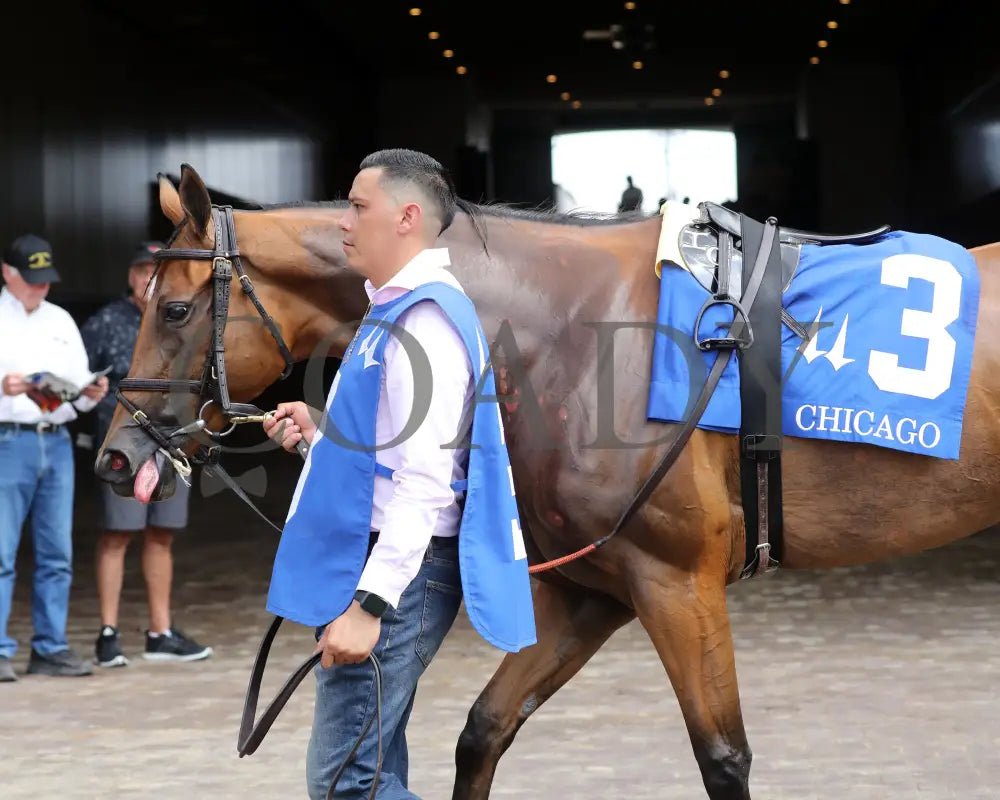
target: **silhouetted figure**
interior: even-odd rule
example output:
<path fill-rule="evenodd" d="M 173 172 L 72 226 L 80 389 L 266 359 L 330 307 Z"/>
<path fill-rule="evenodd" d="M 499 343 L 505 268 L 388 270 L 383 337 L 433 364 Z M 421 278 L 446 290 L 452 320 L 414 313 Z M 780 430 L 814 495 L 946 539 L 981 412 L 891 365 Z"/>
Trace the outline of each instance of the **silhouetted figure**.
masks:
<path fill-rule="evenodd" d="M 631 176 L 627 176 L 626 179 L 628 186 L 623 192 L 618 208 L 619 212 L 637 211 L 641 206 L 643 198 L 643 194 L 641 190 L 633 184 L 633 180 Z"/>

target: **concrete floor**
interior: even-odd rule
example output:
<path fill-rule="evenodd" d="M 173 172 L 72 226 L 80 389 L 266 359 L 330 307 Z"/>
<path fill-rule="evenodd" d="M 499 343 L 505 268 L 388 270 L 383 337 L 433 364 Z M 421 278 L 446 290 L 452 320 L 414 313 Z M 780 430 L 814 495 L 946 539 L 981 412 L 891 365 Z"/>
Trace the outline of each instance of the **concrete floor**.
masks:
<path fill-rule="evenodd" d="M 942 549 L 877 565 L 812 573 L 785 572 L 730 589 L 730 601 L 745 722 L 755 757 L 750 777 L 755 798 L 883 800 L 890 797 L 969 800 L 1000 797 L 1000 717 L 997 713 L 1000 534 L 988 532 Z M 197 664 L 163 665 L 135 658 L 131 667 L 73 680 L 23 676 L 19 683 L 0 686 L 0 798 L 7 800 L 125 798 L 304 798 L 304 751 L 311 721 L 312 689 L 308 678 L 254 756 L 238 760 L 235 751 L 239 717 L 253 654 L 269 619 L 263 603 L 277 537 L 229 495 L 193 492 L 192 511 L 196 522 L 176 543 L 175 624 L 216 649 L 212 659 Z M 618 632 L 595 658 L 527 723 L 500 764 L 492 797 L 679 799 L 705 797 L 674 695 L 641 627 L 635 623 Z M 421 685 L 409 730 L 412 790 L 426 799 L 451 797 L 454 746 L 470 706 L 501 657 L 473 634 L 463 612 Z M 96 533 L 94 497 L 83 465 L 78 496 L 76 562 L 70 625 L 71 645 L 89 656 L 98 625 L 92 562 Z M 137 549 L 130 553 L 121 625 L 128 654 L 140 656 L 146 610 Z M 312 650 L 311 631 L 287 623 L 272 654 L 264 695 L 270 698 L 291 669 Z M 15 665 L 23 671 L 30 637 L 30 552 L 24 551 L 11 628 L 23 644 Z M 263 506 L 274 519 L 282 518 L 294 477 L 274 471 Z"/>

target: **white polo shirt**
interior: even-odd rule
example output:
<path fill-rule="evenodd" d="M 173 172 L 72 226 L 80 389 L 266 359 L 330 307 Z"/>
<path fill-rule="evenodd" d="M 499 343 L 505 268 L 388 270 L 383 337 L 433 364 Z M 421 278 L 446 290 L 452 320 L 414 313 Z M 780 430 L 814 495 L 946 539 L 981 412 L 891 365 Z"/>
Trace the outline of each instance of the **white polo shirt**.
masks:
<path fill-rule="evenodd" d="M 31 313 L 5 287 L 0 292 L 0 379 L 10 373 L 28 374 L 47 371 L 81 386 L 89 381 L 91 374 L 88 357 L 75 321 L 67 311 L 45 300 Z M 0 422 L 35 424 L 41 421 L 63 424 L 76 419 L 78 410 L 85 413 L 96 406 L 96 400 L 82 396 L 72 403 L 64 403 L 52 412 L 44 412 L 25 394 L 10 396 L 0 393 Z"/>

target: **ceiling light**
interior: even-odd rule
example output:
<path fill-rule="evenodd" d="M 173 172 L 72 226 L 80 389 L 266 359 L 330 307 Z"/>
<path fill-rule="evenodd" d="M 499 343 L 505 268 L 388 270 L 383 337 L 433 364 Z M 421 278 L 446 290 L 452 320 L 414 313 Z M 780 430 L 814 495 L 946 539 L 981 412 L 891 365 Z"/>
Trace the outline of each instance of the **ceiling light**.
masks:
<path fill-rule="evenodd" d="M 568 101 L 572 98 L 571 97 L 570 93 L 565 91 L 560 94 L 560 98 L 564 101 Z"/>
<path fill-rule="evenodd" d="M 409 14 L 415 17 L 421 15 L 422 9 L 418 7 L 414 7 L 409 9 Z"/>
<path fill-rule="evenodd" d="M 703 99 L 706 106 L 710 106 L 714 105 L 715 101 L 713 97 L 707 97 Z"/>
<path fill-rule="evenodd" d="M 612 48 L 616 50 L 620 50 L 624 48 L 624 43 L 619 40 L 613 40 L 612 43 Z"/>
<path fill-rule="evenodd" d="M 632 11 L 630 10 L 635 10 L 636 6 L 636 3 L 629 0 L 629 1 L 624 3 L 624 8 L 627 10 Z"/>
<path fill-rule="evenodd" d="M 466 74 L 468 69 L 464 66 L 460 65 L 456 69 L 457 74 L 462 75 Z"/>
<path fill-rule="evenodd" d="M 730 75 L 730 71 L 724 69 L 719 72 L 719 77 L 722 79 L 728 79 Z"/>
<path fill-rule="evenodd" d="M 840 0 L 840 4 L 845 5 L 846 5 L 850 4 L 850 0 Z"/>
<path fill-rule="evenodd" d="M 826 23 L 826 27 L 831 30 L 834 30 L 838 28 L 838 23 L 835 21 L 831 20 Z"/>
<path fill-rule="evenodd" d="M 451 58 L 454 54 L 453 50 L 449 49 L 445 49 L 443 52 L 443 56 L 446 58 Z"/>
<path fill-rule="evenodd" d="M 439 39 L 440 35 L 440 33 L 436 31 L 432 31 L 428 33 L 428 38 L 431 40 L 435 40 Z"/>
<path fill-rule="evenodd" d="M 817 42 L 817 46 L 822 49 L 828 47 L 828 42 L 825 40 L 820 40 Z"/>
<path fill-rule="evenodd" d="M 641 60 L 637 60 L 632 62 L 632 68 L 636 70 L 641 70 L 644 66 L 642 61 Z"/>
<path fill-rule="evenodd" d="M 572 104 L 572 108 L 576 109 L 580 108 L 582 104 L 579 100 L 573 100 L 571 106 Z"/>
<path fill-rule="evenodd" d="M 812 56 L 809 60 L 809 64 L 815 65 L 820 63 L 820 60 L 818 56 Z"/>
<path fill-rule="evenodd" d="M 712 96 L 717 97 L 721 96 L 722 92 L 723 91 L 719 88 L 714 88 L 712 91 Z"/>
<path fill-rule="evenodd" d="M 546 82 L 551 84 L 556 82 L 558 77 L 554 74 L 548 74 L 546 77 Z"/>

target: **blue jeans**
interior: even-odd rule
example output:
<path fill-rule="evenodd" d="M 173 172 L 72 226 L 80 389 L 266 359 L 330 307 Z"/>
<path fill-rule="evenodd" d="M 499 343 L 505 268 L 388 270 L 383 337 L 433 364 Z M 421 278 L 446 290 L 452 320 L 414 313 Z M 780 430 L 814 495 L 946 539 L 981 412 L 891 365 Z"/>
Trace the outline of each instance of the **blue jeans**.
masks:
<path fill-rule="evenodd" d="M 71 440 L 67 429 L 51 433 L 37 433 L 33 430 L 0 429 L 0 656 L 13 657 L 18 643 L 7 635 L 15 577 L 15 561 L 23 525 L 29 515 L 35 566 L 33 579 L 32 612 L 34 632 L 31 647 L 43 656 L 67 649 L 66 628 L 72 571 L 72 544 L 71 539 L 74 491 L 74 458 Z"/>
<path fill-rule="evenodd" d="M 407 790 L 408 760 L 405 730 L 414 700 L 418 681 L 456 618 L 462 597 L 458 559 L 458 539 L 433 540 L 419 572 L 400 598 L 399 608 L 382 619 L 380 637 L 373 652 L 380 662 L 383 676 L 383 764 L 377 796 L 380 800 L 412 799 L 418 797 Z M 334 773 L 356 741 L 376 705 L 374 670 L 369 660 L 361 664 L 334 666 L 327 670 L 318 665 L 315 671 L 317 682 L 313 727 L 307 753 L 307 781 L 310 800 L 325 800 Z M 377 756 L 377 726 L 375 722 L 335 789 L 337 799 L 364 800 L 371 791 Z"/>

